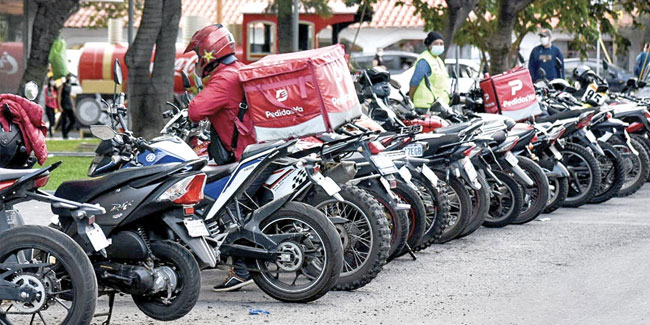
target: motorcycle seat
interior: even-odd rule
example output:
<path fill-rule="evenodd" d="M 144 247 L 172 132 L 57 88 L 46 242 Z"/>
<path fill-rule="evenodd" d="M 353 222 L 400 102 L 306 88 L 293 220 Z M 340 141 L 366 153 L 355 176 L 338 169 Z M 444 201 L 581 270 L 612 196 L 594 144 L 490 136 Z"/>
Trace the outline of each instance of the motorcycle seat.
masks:
<path fill-rule="evenodd" d="M 240 163 L 232 163 L 230 164 L 217 166 L 211 165 L 205 167 L 201 170 L 207 175 L 206 183 L 210 183 L 222 178 L 227 175 L 233 173 L 239 164 Z"/>
<path fill-rule="evenodd" d="M 585 112 L 595 110 L 591 108 L 587 108 L 585 109 L 575 109 L 567 110 L 562 112 L 547 116 L 542 117 L 538 117 L 534 120 L 537 122 L 554 122 L 558 120 L 573 118 L 579 117 L 581 114 Z"/>
<path fill-rule="evenodd" d="M 424 157 L 432 155 L 438 152 L 442 147 L 460 142 L 460 139 L 457 134 L 445 134 L 434 137 L 430 135 L 428 137 L 426 134 L 421 136 L 416 136 L 416 141 L 422 142 L 426 142 L 428 145 L 428 147 L 424 153 Z"/>
<path fill-rule="evenodd" d="M 472 123 L 470 122 L 465 122 L 463 123 L 455 124 L 448 126 L 439 128 L 434 131 L 436 133 L 447 134 L 451 134 L 458 133 L 463 130 L 469 127 Z"/>
<path fill-rule="evenodd" d="M 279 142 L 266 142 L 268 143 L 254 144 L 248 145 L 244 150 L 242 154 L 241 160 L 254 156 L 271 148 L 279 146 Z"/>
<path fill-rule="evenodd" d="M 138 179 L 162 173 L 168 174 L 173 169 L 178 167 L 180 163 L 172 163 L 168 164 L 123 169 L 106 175 L 85 180 L 66 181 L 61 184 L 53 194 L 58 197 L 83 203 L 86 203 L 103 193 L 131 182 Z"/>
<path fill-rule="evenodd" d="M 33 173 L 36 170 L 32 169 L 12 169 L 0 168 L 0 182 L 14 180 L 16 180 L 26 175 Z"/>

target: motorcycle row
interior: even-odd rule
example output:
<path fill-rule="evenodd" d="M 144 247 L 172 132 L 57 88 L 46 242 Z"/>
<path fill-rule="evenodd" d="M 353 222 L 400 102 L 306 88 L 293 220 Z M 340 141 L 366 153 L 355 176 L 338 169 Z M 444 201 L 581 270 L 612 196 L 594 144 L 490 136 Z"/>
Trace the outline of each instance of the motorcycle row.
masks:
<path fill-rule="evenodd" d="M 418 251 L 471 234 L 482 226 L 495 227 L 526 223 L 562 207 L 577 207 L 635 193 L 649 179 L 650 125 L 650 100 L 633 96 L 631 91 L 644 86 L 632 79 L 623 93 L 607 93 L 607 83 L 591 70 L 582 67 L 576 70 L 577 88 L 562 80 L 542 80 L 534 85 L 544 115 L 518 122 L 500 115 L 483 113 L 483 96 L 478 86 L 467 94 L 452 96 L 451 108 L 437 102 L 427 111 L 417 111 L 387 72 L 372 68 L 354 73 L 357 95 L 367 114 L 331 132 L 292 140 L 249 145 L 238 162 L 217 166 L 206 164 L 211 125 L 204 122 L 195 125 L 187 118 L 188 93 L 162 115 L 170 119 L 156 139 L 135 138 L 127 126 L 123 94 L 117 95 L 111 104 L 105 103 L 113 125 L 93 126 L 90 131 L 101 140 L 88 172 L 90 179 L 63 182 L 53 195 L 41 190 L 58 163 L 39 169 L 0 169 L 0 325 L 22 320 L 88 325 L 94 316 L 98 295 L 108 295 L 109 303 L 106 324 L 110 323 L 116 293 L 128 294 L 143 313 L 156 320 L 177 320 L 192 310 L 200 294 L 201 270 L 244 262 L 257 286 L 269 296 L 284 302 L 310 302 L 333 290 L 356 290 L 375 279 L 389 260 L 404 256 L 415 259 Z M 33 200 L 50 203 L 55 217 L 49 227 L 26 225 L 14 204 Z M 121 69 L 116 61 L 114 72 L 116 85 L 121 83 Z M 184 75 L 184 84 L 188 89 L 191 81 Z M 194 82 L 200 91 L 201 81 L 195 76 Z"/>

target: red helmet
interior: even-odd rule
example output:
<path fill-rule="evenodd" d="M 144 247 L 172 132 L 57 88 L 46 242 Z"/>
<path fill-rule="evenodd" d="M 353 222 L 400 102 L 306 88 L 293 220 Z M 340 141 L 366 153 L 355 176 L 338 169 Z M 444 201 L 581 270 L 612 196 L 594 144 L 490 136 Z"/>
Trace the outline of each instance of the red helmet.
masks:
<path fill-rule="evenodd" d="M 198 65 L 203 74 L 207 73 L 206 68 L 209 64 L 224 57 L 235 53 L 235 43 L 233 35 L 224 27 L 220 24 L 215 24 L 213 25 L 207 26 L 195 32 L 184 52 L 185 53 L 192 51 L 195 51 L 199 58 Z"/>

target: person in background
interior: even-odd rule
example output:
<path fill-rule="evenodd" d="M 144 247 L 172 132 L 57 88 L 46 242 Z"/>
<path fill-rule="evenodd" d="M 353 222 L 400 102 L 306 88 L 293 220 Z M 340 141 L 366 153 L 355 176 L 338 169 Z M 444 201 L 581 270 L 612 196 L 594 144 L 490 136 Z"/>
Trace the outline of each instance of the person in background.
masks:
<path fill-rule="evenodd" d="M 48 129 L 50 137 L 53 137 L 53 130 L 55 126 L 56 120 L 55 116 L 55 112 L 59 110 L 58 90 L 56 87 L 56 82 L 51 75 L 49 76 L 47 82 L 45 93 L 45 111 L 48 121 Z"/>
<path fill-rule="evenodd" d="M 63 139 L 68 139 L 69 132 L 73 127 L 76 121 L 74 113 L 74 103 L 71 92 L 73 84 L 72 81 L 72 74 L 68 73 L 65 78 L 65 81 L 61 87 L 59 93 L 59 106 L 62 110 L 61 119 L 61 126 Z"/>
<path fill-rule="evenodd" d="M 638 55 L 636 59 L 636 63 L 634 71 L 634 73 L 637 78 L 641 77 L 641 71 L 645 75 L 649 74 L 645 71 L 648 69 L 648 64 L 650 61 L 650 43 L 646 43 L 642 52 Z"/>
<path fill-rule="evenodd" d="M 437 100 L 446 105 L 449 105 L 449 76 L 444 62 L 440 57 L 444 51 L 444 43 L 443 36 L 437 32 L 430 32 L 425 39 L 424 43 L 426 50 L 422 52 L 416 61 L 414 73 L 410 81 L 410 85 L 409 96 L 412 100 L 417 110 L 428 110 Z"/>
<path fill-rule="evenodd" d="M 541 44 L 532 49 L 529 59 L 528 68 L 532 78 L 532 81 L 535 82 L 543 77 L 539 73 L 539 68 L 543 68 L 546 74 L 546 78 L 549 80 L 558 79 L 556 78 L 565 79 L 564 68 L 564 60 L 563 55 L 560 49 L 552 44 L 551 41 L 552 34 L 550 30 L 546 29 L 542 29 L 539 34 Z M 557 59 L 561 62 L 559 64 Z"/>
<path fill-rule="evenodd" d="M 378 66 L 382 67 L 384 66 L 383 57 L 383 48 L 377 48 L 377 50 L 374 58 L 373 59 L 373 67 L 378 67 Z"/>

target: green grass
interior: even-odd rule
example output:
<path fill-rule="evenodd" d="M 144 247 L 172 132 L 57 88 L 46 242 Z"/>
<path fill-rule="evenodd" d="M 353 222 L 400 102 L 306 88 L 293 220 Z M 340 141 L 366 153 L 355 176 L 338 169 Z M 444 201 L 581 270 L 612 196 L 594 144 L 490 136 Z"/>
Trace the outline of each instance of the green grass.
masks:
<path fill-rule="evenodd" d="M 43 189 L 46 190 L 55 190 L 62 182 L 70 180 L 79 180 L 88 178 L 87 173 L 88 169 L 93 158 L 91 157 L 49 157 L 44 166 L 48 166 L 62 160 L 62 164 L 51 173 L 48 183 Z M 37 163 L 33 168 L 42 168 Z"/>
<path fill-rule="evenodd" d="M 76 140 L 46 140 L 47 147 L 49 152 L 93 152 L 98 144 L 99 144 L 100 140 L 96 138 L 88 138 L 90 139 Z"/>

